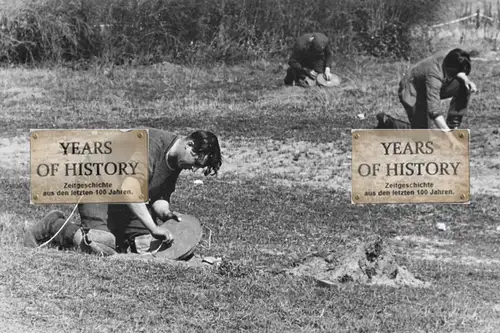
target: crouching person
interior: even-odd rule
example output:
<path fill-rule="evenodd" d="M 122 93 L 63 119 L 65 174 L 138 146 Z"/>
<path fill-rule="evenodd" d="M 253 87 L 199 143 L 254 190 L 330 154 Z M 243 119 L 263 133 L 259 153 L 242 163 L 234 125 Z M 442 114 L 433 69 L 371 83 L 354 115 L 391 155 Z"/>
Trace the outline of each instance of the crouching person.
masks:
<path fill-rule="evenodd" d="M 476 86 L 468 77 L 471 71 L 471 62 L 470 55 L 462 49 L 456 48 L 450 51 L 441 51 L 422 60 L 413 66 L 409 72 L 404 74 L 403 78 L 399 81 L 398 97 L 406 112 L 408 122 L 390 116 L 382 112 L 376 115 L 378 122 L 377 129 L 430 129 L 435 127 L 445 131 L 449 131 L 457 128 L 461 125 L 463 118 L 466 114 L 471 94 L 476 91 Z M 441 100 L 452 98 L 446 113 L 441 110 Z"/>
<path fill-rule="evenodd" d="M 303 87 L 309 87 L 319 85 L 328 87 L 332 86 L 336 86 L 340 84 L 339 78 L 331 72 L 332 67 L 334 64 L 333 53 L 330 47 L 328 38 L 322 33 L 306 33 L 298 38 L 293 48 L 291 56 L 288 63 L 289 67 L 284 81 L 285 85 L 297 85 Z"/>
<path fill-rule="evenodd" d="M 51 211 L 38 223 L 28 229 L 24 236 L 24 245 L 28 247 L 36 247 L 52 239 L 52 244 L 57 246 L 61 249 L 80 249 L 85 252 L 103 255 L 112 255 L 117 253 L 115 236 L 111 233 L 107 227 L 107 204 L 81 204 L 78 206 L 81 220 L 81 225 L 66 222 L 66 216 L 60 211 Z M 92 214 L 89 217 L 88 213 Z"/>
<path fill-rule="evenodd" d="M 471 93 L 476 92 L 476 86 L 468 77 L 471 71 L 471 62 L 470 55 L 462 49 L 456 48 L 450 51 L 441 51 L 417 63 L 400 81 L 398 93 L 399 99 L 405 110 L 412 129 L 430 129 L 433 122 L 437 128 L 444 130 L 456 129 L 460 126 L 464 116 L 466 115 Z M 451 98 L 451 100 L 447 113 L 443 113 L 440 109 L 440 100 Z"/>
<path fill-rule="evenodd" d="M 170 210 L 170 199 L 175 190 L 177 179 L 182 170 L 189 170 L 196 171 L 201 168 L 205 176 L 217 174 L 222 164 L 221 152 L 217 137 L 211 132 L 199 130 L 188 135 L 180 137 L 171 133 L 155 129 L 149 129 L 148 184 L 150 203 L 110 204 L 79 204 L 78 208 L 82 226 L 70 223 L 65 223 L 65 215 L 58 211 L 52 211 L 39 222 L 30 228 L 25 235 L 24 242 L 26 246 L 35 247 L 53 238 L 53 243 L 61 248 L 80 248 L 85 251 L 102 255 L 109 255 L 125 252 L 137 252 L 135 245 L 135 238 L 150 235 L 150 239 L 156 239 L 168 244 L 175 241 L 173 236 L 167 227 L 161 225 L 161 221 L 177 220 L 181 224 L 183 219 Z M 124 185 L 129 188 L 138 186 L 137 179 L 130 177 L 124 180 Z M 183 216 L 192 221 L 197 219 L 189 215 Z"/>

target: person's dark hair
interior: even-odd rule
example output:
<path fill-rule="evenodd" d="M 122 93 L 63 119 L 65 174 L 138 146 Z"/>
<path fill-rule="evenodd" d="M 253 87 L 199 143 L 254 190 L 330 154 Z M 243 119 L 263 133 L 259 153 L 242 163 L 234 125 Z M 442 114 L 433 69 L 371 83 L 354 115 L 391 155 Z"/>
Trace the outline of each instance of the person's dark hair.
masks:
<path fill-rule="evenodd" d="M 445 57 L 443 62 L 446 67 L 456 68 L 459 72 L 463 72 L 467 75 L 469 75 L 471 70 L 471 61 L 469 53 L 459 48 L 456 48 L 449 52 Z"/>
<path fill-rule="evenodd" d="M 327 37 L 323 34 L 319 33 L 313 33 L 312 40 L 310 43 L 310 48 L 313 53 L 317 55 L 321 55 L 325 52 L 325 48 L 329 47 L 328 46 L 328 41 Z"/>
<path fill-rule="evenodd" d="M 193 149 L 194 152 L 200 154 L 209 155 L 203 172 L 205 176 L 212 175 L 216 175 L 222 164 L 222 159 L 221 152 L 218 140 L 215 134 L 211 132 L 202 130 L 198 130 L 190 134 L 187 138 L 193 141 L 194 144 Z"/>

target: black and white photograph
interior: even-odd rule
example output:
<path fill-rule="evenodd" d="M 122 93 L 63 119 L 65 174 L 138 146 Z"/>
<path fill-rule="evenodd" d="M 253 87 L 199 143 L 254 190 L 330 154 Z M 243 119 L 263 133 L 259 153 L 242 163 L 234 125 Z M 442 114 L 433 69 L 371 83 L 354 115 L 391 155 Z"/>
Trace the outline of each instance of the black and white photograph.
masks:
<path fill-rule="evenodd" d="M 0 332 L 60 333 L 173 332 L 498 333 L 500 327 L 500 0 L 0 0 Z"/>

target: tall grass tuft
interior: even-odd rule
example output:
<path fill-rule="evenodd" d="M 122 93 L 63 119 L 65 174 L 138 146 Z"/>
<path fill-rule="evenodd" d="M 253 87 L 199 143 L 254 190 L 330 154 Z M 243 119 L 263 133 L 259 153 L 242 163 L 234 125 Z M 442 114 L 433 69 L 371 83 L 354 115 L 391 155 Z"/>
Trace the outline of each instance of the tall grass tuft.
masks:
<path fill-rule="evenodd" d="M 235 63 L 242 61 L 286 55 L 298 35 L 312 31 L 321 31 L 328 35 L 336 52 L 342 54 L 364 53 L 380 57 L 407 58 L 411 56 L 415 39 L 426 38 L 412 34 L 412 27 L 435 21 L 447 0 L 415 0 L 411 1 L 389 0 L 146 0 L 21 0 L 14 2 L 4 0 L 1 4 L 2 28 L 0 32 L 0 59 L 9 62 L 71 61 L 98 58 L 106 61 L 148 63 L 166 61 L 203 64 L 209 62 Z"/>

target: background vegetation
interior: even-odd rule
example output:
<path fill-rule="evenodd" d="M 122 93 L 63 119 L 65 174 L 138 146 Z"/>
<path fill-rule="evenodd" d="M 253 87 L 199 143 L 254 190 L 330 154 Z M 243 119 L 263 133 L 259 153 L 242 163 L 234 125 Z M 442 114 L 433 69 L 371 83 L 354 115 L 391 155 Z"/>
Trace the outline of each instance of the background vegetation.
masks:
<path fill-rule="evenodd" d="M 409 20 L 417 25 L 429 24 L 445 4 L 437 1 L 321 1 L 304 0 L 232 1 L 111 1 L 0 0 L 2 59 L 11 63 L 0 71 L 0 332 L 272 332 L 361 332 L 497 333 L 500 325 L 500 264 L 497 245 L 500 234 L 500 149 L 500 63 L 486 52 L 474 60 L 471 78 L 479 86 L 462 127 L 471 130 L 471 205 L 350 205 L 351 128 L 374 128 L 376 112 L 384 111 L 404 120 L 406 116 L 396 96 L 400 74 L 411 65 L 409 61 L 392 61 L 381 57 L 408 54 L 412 58 L 437 46 L 428 39 L 444 38 L 447 44 L 475 48 L 477 44 L 464 44 L 459 34 L 447 35 L 437 28 L 434 36 L 409 30 Z M 206 228 L 204 237 L 196 255 L 223 257 L 223 265 L 205 268 L 119 256 L 105 258 L 51 248 L 27 249 L 21 244 L 25 230 L 54 208 L 70 215 L 73 205 L 30 205 L 29 130 L 36 128 L 137 128 L 149 126 L 181 134 L 200 128 L 213 131 L 220 139 L 224 162 L 218 177 L 203 177 L 198 173 L 182 173 L 171 203 L 174 210 L 196 215 Z M 336 259 L 356 241 L 363 241 L 375 234 L 382 236 L 394 251 L 397 262 L 418 278 L 430 283 L 430 288 L 390 287 L 346 282 L 336 287 L 327 287 L 310 278 L 293 277 L 285 271 L 302 264 L 308 257 L 329 255 Z M 329 90 L 283 86 L 285 55 L 295 36 L 312 29 L 325 31 L 332 38 L 338 58 L 336 71 L 343 85 Z M 454 19 L 468 11 L 455 0 L 439 23 Z M 474 29 L 464 42 L 479 43 L 478 29 Z M 61 66 L 62 61 L 85 65 L 86 70 Z M 445 232 L 435 229 L 438 222 L 447 225 Z M 419 6 L 409 16 L 406 6 Z M 135 65 L 167 60 L 147 67 Z M 400 37 L 411 38 L 412 43 L 403 43 Z M 37 66 L 15 66 L 27 62 Z M 114 61 L 129 65 L 111 66 Z M 193 184 L 203 178 L 203 186 Z"/>
<path fill-rule="evenodd" d="M 101 60 L 112 59 L 118 63 L 133 61 L 137 63 L 149 63 L 163 61 L 191 63 L 206 63 L 222 61 L 232 63 L 265 57 L 286 55 L 295 37 L 307 31 L 322 31 L 332 39 L 333 48 L 340 54 L 358 53 L 401 58 L 410 58 L 412 54 L 425 52 L 427 34 L 413 34 L 414 27 L 435 22 L 443 13 L 447 7 L 448 0 L 419 0 L 409 1 L 387 0 L 152 0 L 22 0 L 17 2 L 4 1 L 0 10 L 3 16 L 0 37 L 0 59 L 13 62 L 30 62 L 91 59 L 95 57 Z"/>
<path fill-rule="evenodd" d="M 344 87 L 330 90 L 282 86 L 284 70 L 278 71 L 276 63 L 261 61 L 244 65 L 194 69 L 165 63 L 148 66 L 117 66 L 108 77 L 96 66 L 83 72 L 66 68 L 0 68 L 0 160 L 0 332 L 60 333 L 75 332 L 225 332 L 452 333 L 498 333 L 500 318 L 500 263 L 498 256 L 500 214 L 499 147 L 500 64 L 495 61 L 475 62 L 471 78 L 479 86 L 471 101 L 470 113 L 462 126 L 471 130 L 471 205 L 350 205 L 351 128 L 373 128 L 376 113 L 383 110 L 401 118 L 405 114 L 397 99 L 398 71 L 403 64 L 353 58 L 349 63 L 339 63 Z M 215 132 L 221 140 L 224 162 L 218 177 L 204 177 L 199 173 L 182 173 L 171 202 L 175 211 L 192 213 L 212 232 L 210 247 L 207 228 L 197 255 L 223 257 L 223 265 L 207 269 L 174 265 L 168 262 L 99 257 L 50 248 L 28 249 L 21 244 L 24 231 L 52 209 L 61 209 L 68 217 L 74 205 L 30 205 L 29 128 L 138 128 L 150 126 L 181 134 L 200 127 Z M 398 288 L 350 283 L 330 288 L 318 285 L 313 279 L 291 276 L 284 271 L 303 263 L 303 257 L 331 255 L 337 258 L 356 240 L 363 241 L 375 234 L 381 235 L 395 252 L 397 263 L 419 278 L 432 284 L 430 288 Z M 436 222 L 446 223 L 447 231 L 436 230 Z M 192 182 L 202 178 L 202 186 Z"/>

